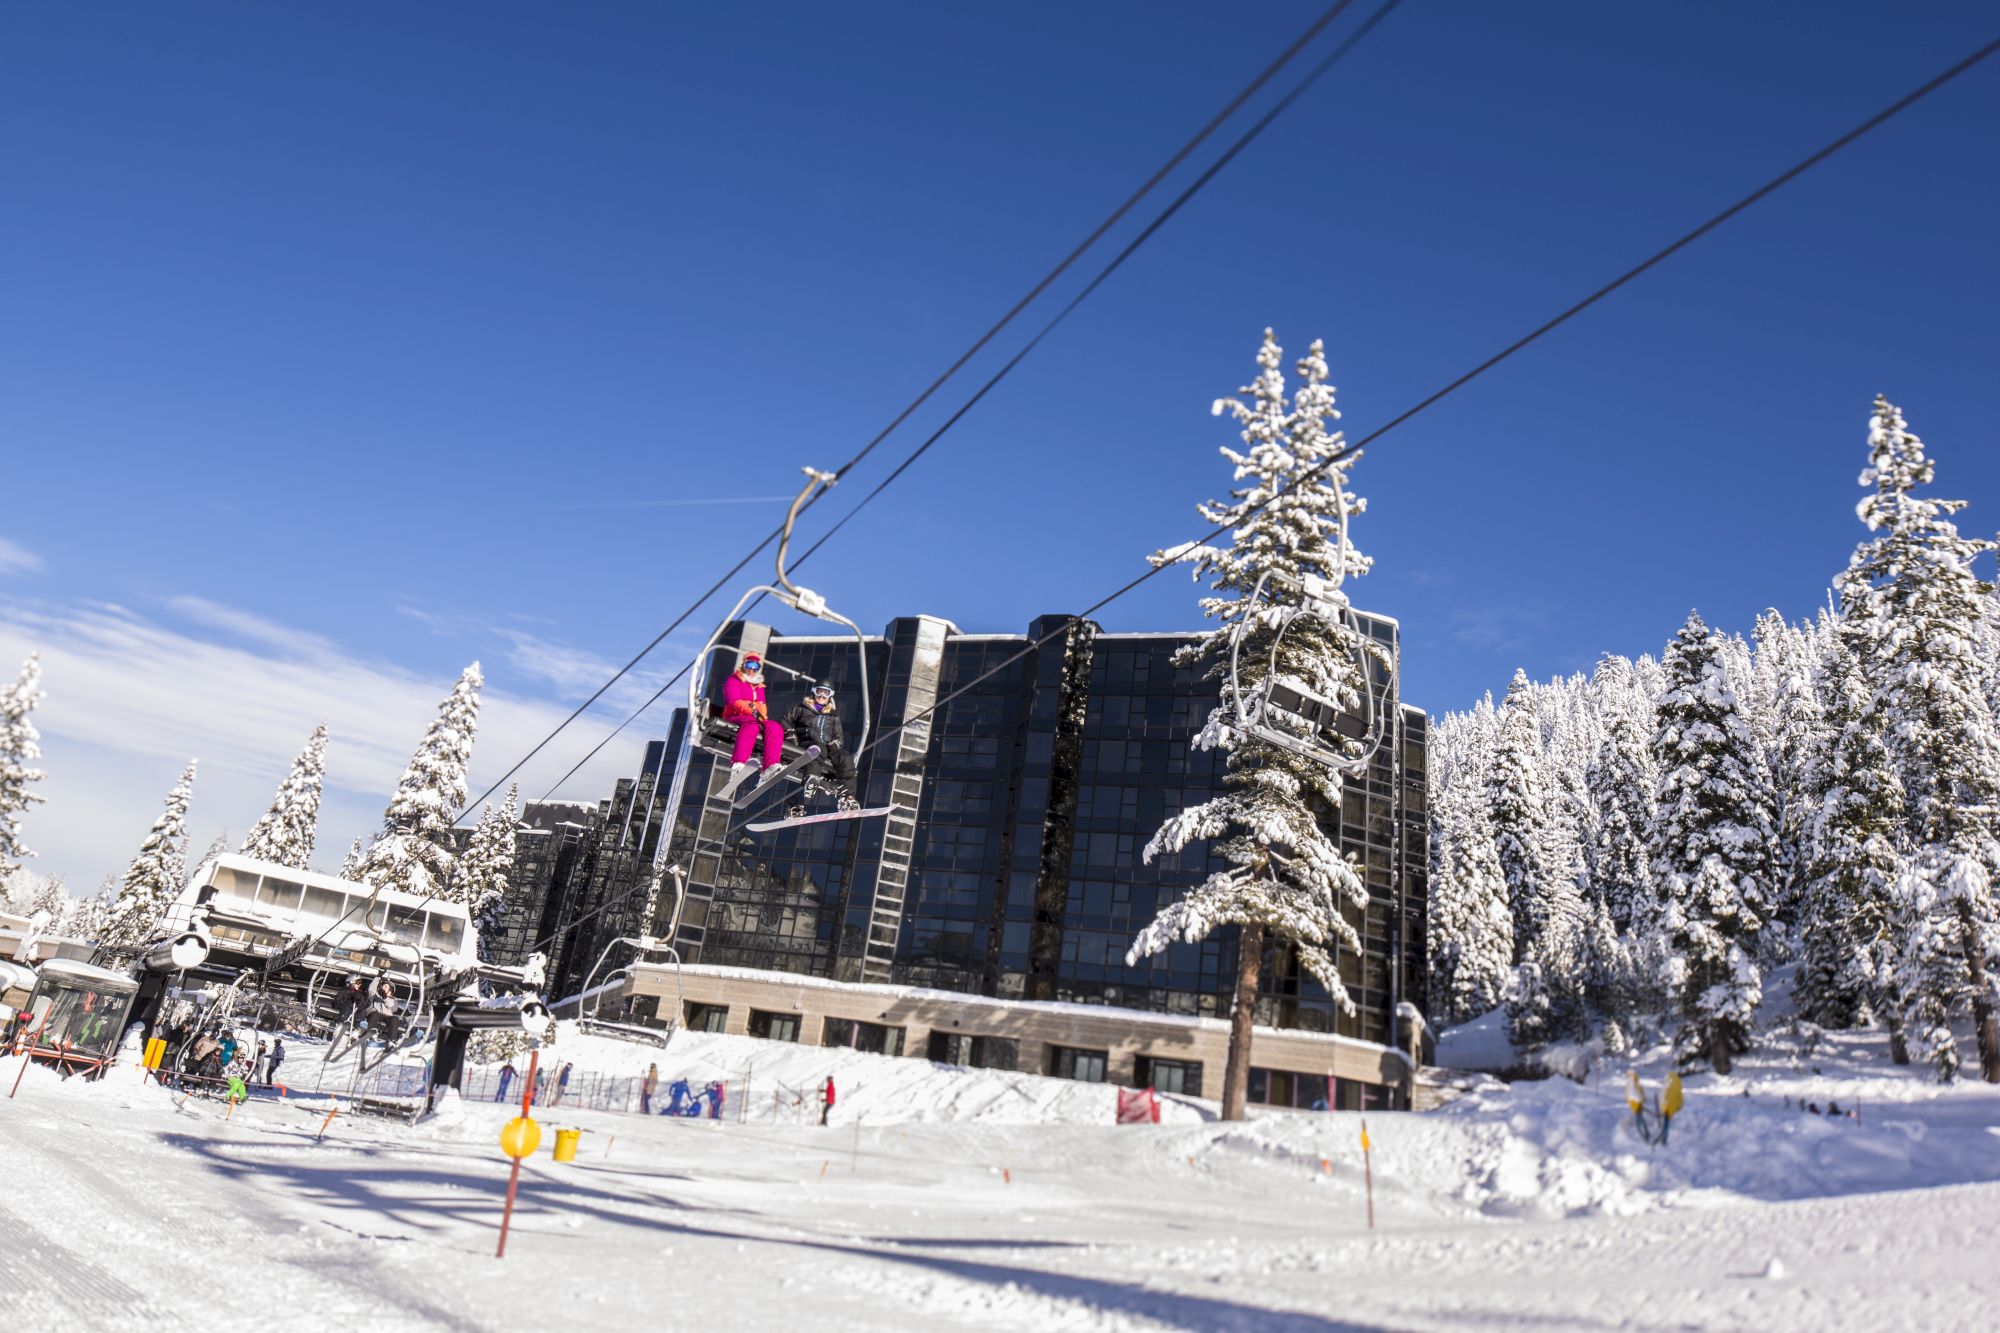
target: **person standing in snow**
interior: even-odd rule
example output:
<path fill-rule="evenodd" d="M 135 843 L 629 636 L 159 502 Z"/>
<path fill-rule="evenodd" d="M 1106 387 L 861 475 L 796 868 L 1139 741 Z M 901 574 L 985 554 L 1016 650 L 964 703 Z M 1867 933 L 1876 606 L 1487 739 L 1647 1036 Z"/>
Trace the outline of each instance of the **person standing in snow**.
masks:
<path fill-rule="evenodd" d="M 844 749 L 844 732 L 831 685 L 820 683 L 785 716 L 784 725 L 794 743 L 802 750 L 817 745 L 822 753 L 805 770 L 807 781 L 798 801 L 786 813 L 795 819 L 808 813 L 805 798 L 820 789 L 836 795 L 839 810 L 846 811 L 859 807 L 852 788 L 857 772 L 855 761 Z"/>
<path fill-rule="evenodd" d="M 286 1057 L 286 1053 L 282 1039 L 277 1037 L 273 1043 L 268 1058 L 266 1073 L 266 1081 L 275 1084 L 278 1079 L 279 1069 Z"/>
<path fill-rule="evenodd" d="M 495 1102 L 503 1102 L 507 1099 L 509 1088 L 516 1076 L 517 1072 L 513 1064 L 509 1060 L 503 1066 L 500 1072 L 498 1091 L 495 1098 Z"/>
<path fill-rule="evenodd" d="M 784 729 L 770 718 L 761 656 L 750 653 L 724 683 L 724 721 L 738 724 L 732 755 L 732 775 L 739 777 L 748 764 L 760 738 L 763 742 L 763 771 L 759 781 L 767 780 L 783 761 Z"/>
<path fill-rule="evenodd" d="M 821 1126 L 828 1126 L 830 1113 L 836 1103 L 836 1090 L 834 1077 L 830 1073 L 824 1083 L 822 1113 L 820 1121 Z"/>
<path fill-rule="evenodd" d="M 547 1103 L 551 1107 L 559 1105 L 568 1086 L 573 1066 L 573 1062 L 565 1062 L 555 1082 L 555 1088 Z"/>
<path fill-rule="evenodd" d="M 656 1090 L 658 1081 L 658 1072 L 657 1063 L 650 1063 L 642 1082 L 641 1095 L 641 1114 L 651 1114 L 651 1101 Z"/>

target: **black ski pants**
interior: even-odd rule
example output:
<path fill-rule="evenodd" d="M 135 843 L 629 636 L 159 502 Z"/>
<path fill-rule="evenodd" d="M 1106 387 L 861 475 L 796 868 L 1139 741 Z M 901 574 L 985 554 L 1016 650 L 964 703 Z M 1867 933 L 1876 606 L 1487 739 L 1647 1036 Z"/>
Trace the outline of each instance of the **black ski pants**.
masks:
<path fill-rule="evenodd" d="M 821 786 L 852 796 L 857 770 L 855 760 L 843 749 L 836 746 L 823 749 L 821 756 L 806 767 L 805 772 L 810 777 L 818 779 Z"/>

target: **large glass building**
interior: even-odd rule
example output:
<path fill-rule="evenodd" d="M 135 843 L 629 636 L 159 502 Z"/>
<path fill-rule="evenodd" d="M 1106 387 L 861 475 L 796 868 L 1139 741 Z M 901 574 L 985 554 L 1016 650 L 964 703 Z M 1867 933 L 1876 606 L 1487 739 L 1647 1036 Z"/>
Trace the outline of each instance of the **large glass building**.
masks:
<path fill-rule="evenodd" d="M 911 985 L 1004 998 L 1082 1002 L 1189 1016 L 1225 1015 L 1237 968 L 1234 929 L 1127 965 L 1125 950 L 1158 909 L 1215 868 L 1205 843 L 1148 864 L 1143 849 L 1165 819 L 1216 791 L 1223 755 L 1191 746 L 1217 697 L 1202 669 L 1174 662 L 1190 634 L 1112 633 L 1067 617 L 1043 617 L 1024 636 L 963 634 L 939 618 L 897 619 L 877 638 L 787 637 L 750 622 L 730 625 L 722 642 L 764 655 L 775 717 L 817 680 L 833 684 L 851 737 L 861 718 L 859 655 L 865 650 L 874 735 L 859 757 L 863 805 L 900 805 L 906 814 L 754 834 L 742 826 L 789 799 L 773 793 L 736 812 L 709 797 L 728 761 L 697 747 L 675 783 L 685 715 L 588 821 L 538 835 L 547 884 L 517 884 L 518 914 L 554 945 L 553 995 L 571 994 L 612 938 L 674 932 L 681 960 L 854 982 Z M 1343 1017 L 1281 944 L 1266 959 L 1259 1022 L 1394 1044 L 1397 1003 L 1423 1004 L 1425 894 L 1424 713 L 1403 706 L 1389 680 L 1388 735 L 1324 823 L 1361 869 L 1371 902 L 1349 916 L 1365 947 L 1338 960 L 1359 1012 Z M 670 802 L 675 808 L 665 860 L 687 869 L 686 902 L 643 892 Z M 1393 646 L 1395 622 L 1363 616 L 1366 631 Z M 1342 720 L 1351 735 L 1363 734 L 1359 716 Z"/>

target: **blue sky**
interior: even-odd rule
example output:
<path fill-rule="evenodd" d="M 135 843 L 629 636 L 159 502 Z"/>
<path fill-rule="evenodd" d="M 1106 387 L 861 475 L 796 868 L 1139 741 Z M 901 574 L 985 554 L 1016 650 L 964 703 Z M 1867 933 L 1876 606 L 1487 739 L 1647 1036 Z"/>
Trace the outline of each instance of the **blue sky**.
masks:
<path fill-rule="evenodd" d="M 195 837 L 246 829 L 314 722 L 334 722 L 327 854 L 368 825 L 435 701 L 467 659 L 487 664 L 490 711 L 474 777 L 492 777 L 776 520 L 775 495 L 850 454 L 1316 14 L 1317 5 L 213 5 L 11 6 L 0 26 L 0 452 L 0 652 L 45 651 L 49 803 L 28 826 L 47 867 L 88 883 L 125 860 L 187 755 L 203 756 Z M 1081 608 L 1137 571 L 1145 551 L 1196 535 L 1192 504 L 1227 484 L 1208 402 L 1244 382 L 1266 324 L 1294 351 L 1323 336 L 1351 434 L 1364 433 L 1690 225 L 1995 35 L 1989 5 L 1479 3 L 1409 0 L 810 567 L 810 580 L 865 626 L 925 610 L 973 631 L 1019 631 L 1035 614 Z M 1860 532 L 1851 512 L 1870 397 L 1900 400 L 1979 530 L 2000 527 L 2000 452 L 1990 445 L 2000 302 L 2000 61 L 1943 91 L 1485 380 L 1379 443 L 1355 473 L 1371 508 L 1355 537 L 1379 562 L 1359 597 L 1406 625 L 1406 696 L 1436 711 L 1463 706 L 1521 665 L 1541 677 L 1661 644 L 1691 606 L 1735 629 L 1766 605 L 1807 616 Z M 975 374 L 924 411 L 816 513 L 830 522 L 984 377 Z M 1164 576 L 1105 616 L 1117 628 L 1187 627 L 1195 590 Z M 572 790 L 594 798 L 634 762 L 638 740 L 611 748 Z M 584 729 L 533 775 L 547 782 L 602 733 Z"/>

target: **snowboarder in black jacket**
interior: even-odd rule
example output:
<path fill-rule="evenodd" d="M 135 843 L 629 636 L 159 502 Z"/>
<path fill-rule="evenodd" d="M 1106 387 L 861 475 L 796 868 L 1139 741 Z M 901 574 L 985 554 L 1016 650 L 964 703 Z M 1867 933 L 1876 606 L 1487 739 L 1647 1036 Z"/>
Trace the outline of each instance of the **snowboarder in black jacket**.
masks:
<path fill-rule="evenodd" d="M 784 725 L 795 744 L 802 748 L 818 746 L 821 752 L 818 758 L 805 768 L 806 782 L 799 801 L 787 810 L 788 817 L 797 818 L 807 814 L 805 799 L 820 789 L 836 795 L 840 811 L 852 810 L 859 806 L 852 789 L 857 771 L 855 761 L 844 749 L 844 732 L 831 685 L 816 684 L 809 695 L 793 707 L 784 719 Z"/>

